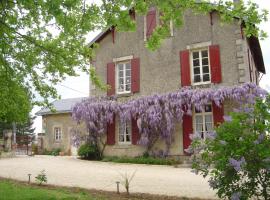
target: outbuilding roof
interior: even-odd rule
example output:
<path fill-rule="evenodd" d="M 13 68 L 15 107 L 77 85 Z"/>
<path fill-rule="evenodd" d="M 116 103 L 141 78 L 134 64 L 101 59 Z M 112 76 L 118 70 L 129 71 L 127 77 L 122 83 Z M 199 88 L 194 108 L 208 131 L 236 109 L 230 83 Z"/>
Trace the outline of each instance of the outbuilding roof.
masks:
<path fill-rule="evenodd" d="M 52 106 L 55 110 L 55 112 L 53 112 L 48 108 L 43 108 L 35 114 L 39 116 L 40 116 L 52 114 L 70 113 L 72 112 L 72 108 L 75 104 L 80 102 L 87 97 L 82 97 L 78 98 L 73 98 L 57 100 L 53 102 L 52 101 Z"/>

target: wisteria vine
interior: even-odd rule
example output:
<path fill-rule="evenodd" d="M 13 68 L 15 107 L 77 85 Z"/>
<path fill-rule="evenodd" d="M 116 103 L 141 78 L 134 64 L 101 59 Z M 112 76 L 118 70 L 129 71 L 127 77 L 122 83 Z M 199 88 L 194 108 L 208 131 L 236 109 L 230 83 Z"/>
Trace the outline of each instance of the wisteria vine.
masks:
<path fill-rule="evenodd" d="M 139 144 L 147 147 L 147 150 L 151 150 L 156 141 L 161 138 L 165 141 L 167 153 L 173 140 L 173 135 L 175 128 L 175 122 L 181 122 L 184 114 L 192 115 L 192 106 L 196 106 L 196 109 L 201 110 L 204 106 L 210 102 L 214 102 L 219 107 L 226 100 L 231 100 L 240 104 L 254 104 L 256 98 L 262 98 L 266 96 L 267 92 L 253 83 L 247 83 L 240 86 L 202 89 L 193 89 L 189 87 L 185 87 L 175 92 L 159 95 L 154 95 L 131 100 L 124 103 L 118 102 L 116 98 L 100 97 L 88 98 L 77 104 L 73 108 L 73 119 L 79 123 L 84 122 L 89 130 L 89 131 L 101 136 L 101 135 L 105 134 L 108 123 L 112 123 L 114 116 L 119 116 L 121 121 L 129 121 L 136 118 L 140 136 Z"/>

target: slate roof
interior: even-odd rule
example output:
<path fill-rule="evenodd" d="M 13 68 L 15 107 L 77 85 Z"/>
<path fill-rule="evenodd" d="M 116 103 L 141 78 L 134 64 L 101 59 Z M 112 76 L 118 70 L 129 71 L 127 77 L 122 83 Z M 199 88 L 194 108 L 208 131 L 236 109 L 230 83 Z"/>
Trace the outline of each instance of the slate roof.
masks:
<path fill-rule="evenodd" d="M 43 108 L 39 111 L 36 114 L 36 115 L 41 116 L 50 114 L 54 114 L 69 113 L 72 111 L 72 107 L 77 103 L 81 102 L 84 99 L 88 97 L 81 97 L 79 98 L 73 98 L 57 100 L 53 102 L 52 103 L 53 106 L 56 111 L 57 112 L 53 112 L 48 108 Z"/>

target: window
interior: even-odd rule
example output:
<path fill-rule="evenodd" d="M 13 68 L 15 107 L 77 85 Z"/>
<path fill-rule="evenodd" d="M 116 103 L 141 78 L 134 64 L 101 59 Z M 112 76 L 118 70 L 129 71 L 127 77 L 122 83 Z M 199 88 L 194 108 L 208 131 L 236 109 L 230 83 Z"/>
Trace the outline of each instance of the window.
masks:
<path fill-rule="evenodd" d="M 195 132 L 201 133 L 201 137 L 204 138 L 205 138 L 205 133 L 213 130 L 213 123 L 212 106 L 210 105 L 206 105 L 202 111 L 200 111 L 195 108 L 194 119 L 194 128 Z"/>
<path fill-rule="evenodd" d="M 122 62 L 117 64 L 117 93 L 120 94 L 130 93 L 131 91 L 131 63 L 129 62 Z"/>
<path fill-rule="evenodd" d="M 122 122 L 124 123 L 120 123 L 119 128 L 119 143 L 131 144 L 131 123 L 129 122 Z"/>
<path fill-rule="evenodd" d="M 61 128 L 59 127 L 55 127 L 54 130 L 55 141 L 60 141 L 62 139 Z"/>
<path fill-rule="evenodd" d="M 192 76 L 193 84 L 209 83 L 211 79 L 210 74 L 209 60 L 209 56 L 208 49 L 203 49 L 205 50 L 196 50 L 192 51 L 191 56 L 192 56 L 191 60 L 192 60 L 192 70 L 193 78 Z"/>

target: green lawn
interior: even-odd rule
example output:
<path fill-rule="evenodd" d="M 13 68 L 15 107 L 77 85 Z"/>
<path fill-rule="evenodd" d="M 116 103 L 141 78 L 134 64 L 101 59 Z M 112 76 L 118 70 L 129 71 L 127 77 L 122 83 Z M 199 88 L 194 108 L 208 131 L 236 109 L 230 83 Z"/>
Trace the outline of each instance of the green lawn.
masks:
<path fill-rule="evenodd" d="M 30 186 L 23 184 L 16 183 L 12 181 L 4 180 L 0 180 L 0 199 L 3 200 L 100 200 L 105 198 L 98 198 L 91 197 L 88 193 L 84 192 L 70 192 L 66 189 L 49 189 L 44 187 Z"/>
<path fill-rule="evenodd" d="M 27 183 L 4 179 L 0 177 L 0 200 L 203 200 L 196 198 L 191 199 L 183 197 L 163 196 L 159 195 L 144 194 L 134 193 L 136 194 L 127 195 L 124 193 L 118 194 L 115 192 L 110 192 L 94 190 L 89 190 L 78 188 L 70 188 L 51 186 L 45 185 L 47 186 L 39 186 L 35 184 L 28 185 Z"/>

